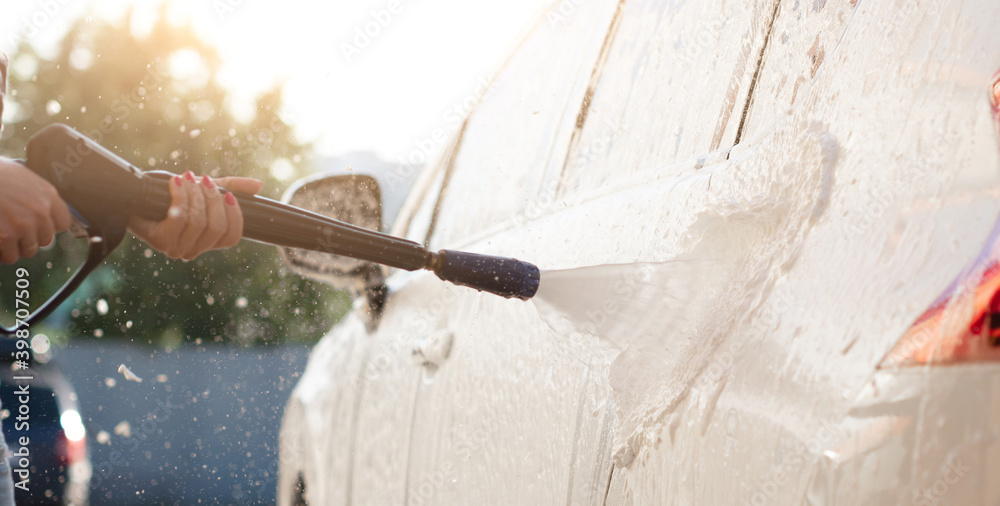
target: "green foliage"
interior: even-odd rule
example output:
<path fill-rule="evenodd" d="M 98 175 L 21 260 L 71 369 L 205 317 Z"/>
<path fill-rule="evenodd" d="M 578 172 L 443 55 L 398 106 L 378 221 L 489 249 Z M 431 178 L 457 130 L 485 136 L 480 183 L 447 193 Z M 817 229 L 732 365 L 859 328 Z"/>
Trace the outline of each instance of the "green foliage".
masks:
<path fill-rule="evenodd" d="M 259 96 L 252 119 L 241 122 L 226 108 L 227 92 L 213 78 L 220 57 L 188 28 L 171 26 L 163 15 L 148 35 L 138 37 L 130 31 L 131 22 L 78 21 L 69 31 L 53 59 L 43 58 L 25 44 L 11 58 L 9 108 L 15 109 L 15 120 L 6 126 L 1 144 L 5 157 L 22 158 L 28 138 L 44 126 L 56 122 L 66 123 L 145 170 L 155 169 L 217 176 L 236 175 L 256 177 L 265 180 L 263 194 L 272 198 L 282 193 L 282 184 L 271 176 L 269 168 L 277 161 L 299 167 L 309 147 L 297 143 L 279 113 L 281 106 L 280 88 Z M 242 344 L 271 343 L 281 339 L 315 340 L 348 310 L 348 296 L 286 271 L 274 247 L 245 241 L 231 250 L 208 252 L 192 262 L 172 261 L 131 236 L 47 323 L 54 336 L 125 337 L 164 346 L 176 346 L 187 340 L 228 340 Z M 68 277 L 67 270 L 80 264 L 81 241 L 62 233 L 56 250 L 16 264 L 32 271 L 32 306 L 36 307 Z M 0 292 L 0 307 L 13 308 L 13 289 Z"/>

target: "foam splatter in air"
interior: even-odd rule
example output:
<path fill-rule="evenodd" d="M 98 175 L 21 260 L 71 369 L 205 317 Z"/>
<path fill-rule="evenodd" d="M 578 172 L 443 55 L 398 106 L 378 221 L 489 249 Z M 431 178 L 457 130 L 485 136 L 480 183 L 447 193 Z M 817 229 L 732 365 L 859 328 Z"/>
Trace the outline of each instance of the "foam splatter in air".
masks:
<path fill-rule="evenodd" d="M 141 383 L 143 380 L 132 372 L 126 365 L 122 364 L 118 367 L 118 372 L 123 374 L 126 380 Z"/>

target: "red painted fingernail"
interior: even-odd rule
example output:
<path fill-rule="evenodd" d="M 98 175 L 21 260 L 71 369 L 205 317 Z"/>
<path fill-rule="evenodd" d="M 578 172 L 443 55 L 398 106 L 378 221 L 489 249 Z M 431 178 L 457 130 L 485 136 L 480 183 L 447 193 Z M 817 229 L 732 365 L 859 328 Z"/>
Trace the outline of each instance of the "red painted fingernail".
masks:
<path fill-rule="evenodd" d="M 196 181 L 192 172 L 191 171 L 187 171 L 185 174 L 185 176 L 190 182 L 195 183 Z"/>
<path fill-rule="evenodd" d="M 233 206 L 237 205 L 234 197 L 232 193 L 226 193 L 225 199 L 227 204 Z"/>
<path fill-rule="evenodd" d="M 214 189 L 216 187 L 211 179 L 211 178 L 206 175 L 202 177 L 202 181 L 203 185 L 210 189 Z"/>
<path fill-rule="evenodd" d="M 182 186 L 182 177 L 179 175 L 178 175 L 174 177 L 174 180 L 175 182 L 178 187 Z"/>

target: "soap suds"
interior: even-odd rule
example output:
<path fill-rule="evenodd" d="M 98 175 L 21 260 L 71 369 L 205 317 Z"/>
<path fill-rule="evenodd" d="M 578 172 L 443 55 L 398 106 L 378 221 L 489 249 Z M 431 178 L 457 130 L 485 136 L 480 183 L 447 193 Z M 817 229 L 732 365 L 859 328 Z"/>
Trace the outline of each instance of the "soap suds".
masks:
<path fill-rule="evenodd" d="M 707 367 L 718 361 L 719 349 L 739 328 L 750 324 L 778 281 L 795 263 L 809 230 L 822 216 L 829 203 L 837 154 L 837 141 L 817 123 L 777 131 L 745 156 L 712 168 L 712 183 L 706 203 L 697 211 L 680 246 L 681 254 L 666 262 L 598 266 L 543 273 L 539 291 L 534 300 L 542 319 L 566 339 L 578 339 L 580 334 L 594 336 L 619 352 L 611 365 L 609 381 L 618 413 L 614 449 L 616 465 L 628 466 L 646 443 L 658 440 L 666 417 L 692 396 L 697 405 L 715 406 L 726 378 L 701 378 Z M 709 425 L 713 410 L 707 410 L 702 428 Z"/>
<path fill-rule="evenodd" d="M 141 383 L 143 380 L 132 372 L 128 367 L 123 364 L 121 364 L 118 369 L 118 372 L 123 374 L 126 380 Z"/>

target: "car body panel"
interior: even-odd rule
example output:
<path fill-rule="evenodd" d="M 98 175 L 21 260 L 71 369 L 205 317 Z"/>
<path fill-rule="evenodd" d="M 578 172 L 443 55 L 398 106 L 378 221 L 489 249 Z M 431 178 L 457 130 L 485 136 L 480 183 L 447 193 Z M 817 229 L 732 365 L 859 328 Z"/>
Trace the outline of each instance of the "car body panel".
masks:
<path fill-rule="evenodd" d="M 354 467 L 353 451 L 356 416 L 361 399 L 359 385 L 363 382 L 365 373 L 364 366 L 368 351 L 365 347 L 366 328 L 354 312 L 337 325 L 337 334 L 330 334 L 313 349 L 308 365 L 287 406 L 280 434 L 281 450 L 279 457 L 282 463 L 289 463 L 294 473 L 284 473 L 279 481 L 279 497 L 291 497 L 300 476 L 309 486 L 308 494 L 321 504 L 349 504 L 352 496 L 351 486 Z"/>
<path fill-rule="evenodd" d="M 999 369 L 994 363 L 875 372 L 883 356 L 982 248 L 1000 213 L 1000 148 L 987 90 L 1000 66 L 1000 9 L 988 0 L 953 0 L 940 3 L 886 2 L 685 3 L 637 1 L 587 3 L 576 19 L 582 44 L 567 64 L 543 22 L 498 75 L 497 86 L 471 115 L 453 151 L 425 181 L 429 189 L 409 204 L 409 238 L 430 231 L 429 245 L 526 258 L 545 269 L 709 258 L 720 267 L 699 285 L 711 308 L 693 331 L 639 332 L 669 328 L 681 314 L 653 307 L 625 353 L 595 337 L 561 334 L 545 323 L 534 304 L 505 300 L 443 283 L 426 273 L 396 273 L 379 329 L 369 334 L 356 313 L 321 341 L 288 407 L 282 443 L 338 463 L 327 467 L 313 457 L 300 466 L 282 457 L 282 484 L 302 468 L 310 504 L 857 504 L 916 503 L 995 504 L 1000 491 L 991 481 L 1000 461 L 994 427 Z M 559 59 L 563 75 L 540 89 L 559 99 L 534 123 L 527 113 L 537 99 L 530 86 L 546 58 Z M 413 357 L 428 339 L 451 340 L 450 351 L 429 365 Z M 680 52 L 706 25 L 715 37 L 688 62 Z M 671 348 L 670 360 L 651 369 L 641 358 L 659 347 Z M 531 52 L 533 35 L 556 47 L 549 56 Z M 580 124 L 571 104 L 578 95 L 588 111 Z M 285 436 L 307 420 L 309 433 Z M 586 32 L 606 24 L 610 38 Z M 592 56 L 594 72 L 579 66 Z"/>
<path fill-rule="evenodd" d="M 811 85 L 801 90 L 795 108 L 784 118 L 767 118 L 772 129 L 734 150 L 732 157 L 765 156 L 774 133 L 800 122 L 821 121 L 839 147 L 830 205 L 812 229 L 793 268 L 775 279 L 772 295 L 750 319 L 749 330 L 758 322 L 768 322 L 766 333 L 732 332 L 716 359 L 727 366 L 723 390 L 712 403 L 695 397 L 666 417 L 660 439 L 686 443 L 662 446 L 627 467 L 617 468 L 608 503 L 690 504 L 741 501 L 748 503 L 880 504 L 931 501 L 923 494 L 934 487 L 950 464 L 947 455 L 978 439 L 981 445 L 996 433 L 975 409 L 996 404 L 990 381 L 983 381 L 971 399 L 963 399 L 976 373 L 950 368 L 903 372 L 901 382 L 921 385 L 907 414 L 912 422 L 909 435 L 887 430 L 876 450 L 844 459 L 838 449 L 868 432 L 850 415 L 855 396 L 871 378 L 875 366 L 909 326 L 978 252 L 997 218 L 998 150 L 987 90 L 999 65 L 998 8 L 987 2 L 970 1 L 927 5 L 860 4 L 838 46 L 827 49 L 825 64 Z M 997 491 L 982 484 L 993 471 L 986 456 L 964 459 L 974 469 L 947 493 L 947 502 L 955 504 L 994 504 Z M 796 69 L 765 61 L 761 75 L 795 75 Z M 715 420 L 703 434 L 692 421 L 704 418 L 705 405 L 711 405 Z M 712 491 L 696 484 L 720 474 L 738 478 L 716 482 Z M 889 35 L 905 43 L 886 44 Z M 768 115 L 754 105 L 750 114 Z M 723 460 L 703 454 L 721 452 Z M 873 416 L 865 424 L 885 421 Z"/>
<path fill-rule="evenodd" d="M 600 61 L 594 71 L 592 98 L 586 106 L 586 117 L 571 147 L 573 155 L 560 177 L 559 195 L 570 195 L 591 192 L 624 177 L 642 173 L 666 176 L 677 163 L 703 157 L 710 153 L 731 147 L 735 140 L 747 96 L 773 15 L 776 0 L 763 2 L 714 0 L 700 2 L 633 0 L 622 2 L 621 23 L 609 37 L 606 60 Z"/>
<path fill-rule="evenodd" d="M 747 113 L 740 136 L 741 140 L 756 139 L 765 134 L 778 122 L 785 121 L 792 110 L 814 82 L 845 34 L 846 28 L 859 9 L 863 15 L 873 6 L 855 1 L 781 1 L 770 29 L 753 93 L 753 98 L 746 109 Z M 889 19 L 895 24 L 905 22 L 897 5 Z M 876 80 L 883 69 L 868 69 L 867 77 Z M 917 2 L 908 2 L 902 7 L 911 11 L 917 6 Z M 892 26 L 880 28 L 887 32 L 892 30 Z"/>
<path fill-rule="evenodd" d="M 552 193 L 554 188 L 547 179 L 557 177 L 565 162 L 571 135 L 604 39 L 601 35 L 607 31 L 615 16 L 617 4 L 610 2 L 585 2 L 564 15 L 556 5 L 536 23 L 536 27 L 518 47 L 518 51 L 502 67 L 465 125 L 460 145 L 453 161 L 447 168 L 449 175 L 436 219 L 434 243 L 445 244 L 468 241 L 470 237 L 489 234 L 492 229 L 511 224 L 511 218 L 531 213 L 529 207 L 545 194 Z M 506 117 L 499 123 L 496 117 Z"/>

